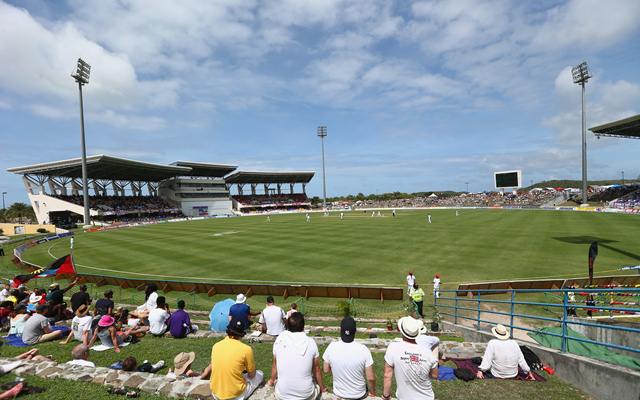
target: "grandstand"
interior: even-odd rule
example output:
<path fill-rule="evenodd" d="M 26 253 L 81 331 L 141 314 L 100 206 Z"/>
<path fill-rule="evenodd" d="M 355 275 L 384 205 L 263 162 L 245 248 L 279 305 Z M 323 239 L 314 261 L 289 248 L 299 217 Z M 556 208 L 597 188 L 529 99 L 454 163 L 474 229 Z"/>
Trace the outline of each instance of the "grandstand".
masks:
<path fill-rule="evenodd" d="M 306 186 L 314 176 L 314 172 L 308 171 L 278 172 L 254 171 L 235 171 L 226 177 L 227 184 L 231 189 L 235 186 L 236 194 L 232 196 L 233 208 L 241 212 L 263 212 L 277 210 L 294 210 L 309 209 L 311 204 L 306 194 Z M 301 193 L 295 193 L 296 185 L 301 185 Z M 250 192 L 246 193 L 245 188 L 248 184 Z"/>
<path fill-rule="evenodd" d="M 258 209 L 302 208 L 311 206 L 305 194 L 306 184 L 313 178 L 314 172 L 281 171 L 277 172 L 235 172 L 237 165 L 177 161 L 168 165 L 151 163 L 104 155 L 87 156 L 87 170 L 90 213 L 92 220 L 104 223 L 188 217 L 204 217 L 232 215 L 235 209 L 240 212 L 251 211 Z M 70 227 L 81 221 L 83 213 L 83 196 L 81 159 L 77 158 L 11 168 L 7 171 L 22 175 L 24 185 L 39 224 L 51 223 L 60 227 Z M 232 200 L 229 189 L 236 184 L 242 201 Z M 251 196 L 243 198 L 242 187 L 246 184 L 251 184 Z M 302 193 L 295 194 L 294 189 L 297 184 L 302 184 Z M 255 190 L 259 183 L 264 187 L 264 193 L 260 194 Z M 285 195 L 282 185 L 289 185 L 289 190 Z M 232 203 L 246 205 L 232 208 Z"/>

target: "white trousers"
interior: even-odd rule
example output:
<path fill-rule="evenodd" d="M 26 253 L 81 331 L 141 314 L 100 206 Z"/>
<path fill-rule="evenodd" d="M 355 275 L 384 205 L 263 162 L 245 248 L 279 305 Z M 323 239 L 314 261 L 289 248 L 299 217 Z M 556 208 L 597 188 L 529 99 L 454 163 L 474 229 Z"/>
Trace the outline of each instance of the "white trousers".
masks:
<path fill-rule="evenodd" d="M 232 400 L 245 400 L 249 398 L 261 384 L 263 380 L 264 375 L 261 370 L 256 370 L 254 378 L 250 378 L 246 372 L 244 375 L 244 377 L 247 383 L 246 387 L 243 393 L 234 399 Z M 214 394 L 214 399 L 217 399 Z"/>

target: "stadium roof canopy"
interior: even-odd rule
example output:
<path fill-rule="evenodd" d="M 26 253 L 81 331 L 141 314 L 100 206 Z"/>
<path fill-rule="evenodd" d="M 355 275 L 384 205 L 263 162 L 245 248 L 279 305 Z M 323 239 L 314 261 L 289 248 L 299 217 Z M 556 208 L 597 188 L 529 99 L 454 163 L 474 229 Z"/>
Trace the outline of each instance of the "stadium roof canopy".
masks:
<path fill-rule="evenodd" d="M 589 130 L 593 132 L 597 136 L 604 136 L 626 138 L 640 139 L 640 114 L 634 116 L 616 121 L 590 128 Z"/>
<path fill-rule="evenodd" d="M 235 171 L 225 178 L 226 183 L 235 184 L 264 184 L 279 183 L 283 184 L 290 183 L 308 183 L 314 176 L 315 172 L 311 171 L 285 171 L 279 172 L 257 171 Z"/>
<path fill-rule="evenodd" d="M 140 181 L 159 181 L 176 176 L 192 174 L 191 168 L 187 167 L 149 163 L 104 155 L 87 156 L 87 177 L 93 179 L 123 180 Z M 25 175 L 42 175 L 56 177 L 82 178 L 81 158 L 71 159 L 44 163 L 8 169 L 8 172 Z"/>
<path fill-rule="evenodd" d="M 191 168 L 190 176 L 217 177 L 223 177 L 237 169 L 238 166 L 232 165 L 223 164 L 203 163 L 187 161 L 177 161 L 171 164 L 171 165 Z"/>

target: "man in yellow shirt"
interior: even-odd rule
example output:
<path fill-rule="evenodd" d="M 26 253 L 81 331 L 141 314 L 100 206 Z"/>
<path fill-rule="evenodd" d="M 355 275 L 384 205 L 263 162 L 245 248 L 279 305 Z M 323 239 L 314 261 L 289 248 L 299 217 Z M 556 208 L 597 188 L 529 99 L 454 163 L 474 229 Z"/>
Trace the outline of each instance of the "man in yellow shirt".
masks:
<path fill-rule="evenodd" d="M 411 293 L 411 297 L 416 306 L 419 317 L 422 318 L 424 317 L 423 312 L 423 299 L 425 294 L 422 288 L 419 288 L 418 284 L 414 282 L 413 290 Z"/>
<path fill-rule="evenodd" d="M 256 370 L 253 352 L 251 347 L 241 342 L 241 338 L 245 335 L 244 323 L 235 317 L 230 321 L 226 332 L 228 336 L 214 345 L 212 349 L 210 366 L 211 370 L 210 387 L 214 398 L 218 400 L 247 400 L 260 385 L 263 379 L 263 371 Z"/>

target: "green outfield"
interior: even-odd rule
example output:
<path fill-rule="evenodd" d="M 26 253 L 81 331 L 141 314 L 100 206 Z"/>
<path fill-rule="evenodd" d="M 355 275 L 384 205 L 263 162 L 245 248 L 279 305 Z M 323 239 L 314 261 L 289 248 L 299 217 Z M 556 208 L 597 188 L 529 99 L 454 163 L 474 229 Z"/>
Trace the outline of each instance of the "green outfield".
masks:
<path fill-rule="evenodd" d="M 175 280 L 228 281 L 258 281 L 402 285 L 407 271 L 413 271 L 421 282 L 430 281 L 433 274 L 439 271 L 445 284 L 471 281 L 580 276 L 585 276 L 589 242 L 599 240 L 600 252 L 596 265 L 596 274 L 615 274 L 617 267 L 640 264 L 640 217 L 631 215 L 533 210 L 469 210 L 456 215 L 454 210 L 401 210 L 394 219 L 388 210 L 380 217 L 371 217 L 370 212 L 348 212 L 341 221 L 337 212 L 325 217 L 315 212 L 307 224 L 304 214 L 273 215 L 269 223 L 265 216 L 256 216 L 171 223 L 76 235 L 74 256 L 78 270 L 86 273 Z M 25 253 L 25 260 L 39 264 L 47 263 L 69 252 L 69 239 L 62 239 L 35 247 Z M 426 215 L 431 214 L 433 223 L 427 224 Z"/>

